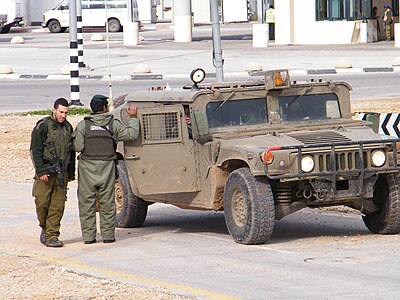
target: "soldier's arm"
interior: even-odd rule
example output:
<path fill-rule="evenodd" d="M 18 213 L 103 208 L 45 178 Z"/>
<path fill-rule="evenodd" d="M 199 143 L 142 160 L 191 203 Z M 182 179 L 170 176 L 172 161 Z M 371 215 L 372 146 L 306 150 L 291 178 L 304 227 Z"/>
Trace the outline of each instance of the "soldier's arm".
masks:
<path fill-rule="evenodd" d="M 72 135 L 73 146 L 73 150 L 76 152 L 82 152 L 84 149 L 84 141 L 85 127 L 84 122 L 83 120 L 79 122 L 75 130 Z"/>
<path fill-rule="evenodd" d="M 133 140 L 137 139 L 139 134 L 139 121 L 137 117 L 130 117 L 129 121 L 127 126 L 123 124 L 118 120 L 114 119 L 113 128 L 115 137 L 118 141 Z"/>
<path fill-rule="evenodd" d="M 32 132 L 31 136 L 31 140 L 30 149 L 32 161 L 34 165 L 36 173 L 39 177 L 48 173 L 44 165 L 43 153 L 44 151 L 44 143 L 46 139 L 46 134 L 44 131 L 44 126 L 43 124 L 40 124 L 36 125 Z"/>

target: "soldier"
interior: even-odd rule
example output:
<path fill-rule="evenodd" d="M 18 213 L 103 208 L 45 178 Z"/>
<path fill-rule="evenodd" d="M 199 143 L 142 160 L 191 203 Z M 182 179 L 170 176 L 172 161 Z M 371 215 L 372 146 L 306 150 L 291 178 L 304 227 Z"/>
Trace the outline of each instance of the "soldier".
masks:
<path fill-rule="evenodd" d="M 391 39 L 391 32 L 392 24 L 394 20 L 393 16 L 393 12 L 389 5 L 385 3 L 384 7 L 385 11 L 384 10 L 384 15 L 383 20 L 385 25 L 386 39 L 388 41 L 392 40 Z"/>
<path fill-rule="evenodd" d="M 270 5 L 268 9 L 266 11 L 266 23 L 270 24 L 269 25 L 269 40 L 275 40 L 275 10 L 273 5 Z"/>
<path fill-rule="evenodd" d="M 78 187 L 79 213 L 83 240 L 85 244 L 91 244 L 96 242 L 96 195 L 98 195 L 100 219 L 100 227 L 102 238 L 104 243 L 111 243 L 115 241 L 116 214 L 114 182 L 116 175 L 116 142 L 123 140 L 134 140 L 138 137 L 139 129 L 139 122 L 136 117 L 137 111 L 137 106 L 128 106 L 127 111 L 131 117 L 127 127 L 109 113 L 108 97 L 101 95 L 95 95 L 91 100 L 90 104 L 93 114 L 84 118 L 77 126 L 73 134 L 74 138 L 74 147 L 76 151 L 81 153 L 78 157 Z"/>
<path fill-rule="evenodd" d="M 58 239 L 60 232 L 60 223 L 64 212 L 66 197 L 66 191 L 67 181 L 74 180 L 75 168 L 75 152 L 72 151 L 71 138 L 73 129 L 70 123 L 66 120 L 69 109 L 67 99 L 60 98 L 55 101 L 53 110 L 51 115 L 40 120 L 33 129 L 31 136 L 31 143 L 30 147 L 31 155 L 35 170 L 34 182 L 32 194 L 35 198 L 36 211 L 39 225 L 42 229 L 40 236 L 40 242 L 48 247 L 63 247 L 63 242 Z"/>

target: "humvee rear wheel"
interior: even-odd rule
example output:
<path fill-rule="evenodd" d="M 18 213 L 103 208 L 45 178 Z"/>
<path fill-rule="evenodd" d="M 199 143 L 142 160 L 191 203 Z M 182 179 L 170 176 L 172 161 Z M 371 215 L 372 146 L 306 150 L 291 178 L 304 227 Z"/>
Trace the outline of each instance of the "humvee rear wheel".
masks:
<path fill-rule="evenodd" d="M 128 172 L 125 161 L 119 159 L 118 167 L 119 177 L 115 184 L 115 196 L 117 216 L 117 227 L 123 228 L 127 228 L 138 227 L 142 226 L 144 222 L 147 215 L 148 203 L 137 196 L 133 193 L 130 185 Z"/>
<path fill-rule="evenodd" d="M 400 174 L 388 174 L 379 177 L 375 187 L 373 202 L 382 208 L 377 212 L 366 214 L 363 218 L 365 224 L 371 232 L 381 234 L 396 234 L 400 232 Z"/>
<path fill-rule="evenodd" d="M 248 168 L 241 168 L 232 172 L 229 176 L 225 185 L 224 198 L 224 205 L 225 221 L 228 229 L 235 242 L 243 244 L 261 244 L 266 242 L 272 234 L 275 220 L 275 212 L 273 194 L 269 182 L 264 178 L 255 178 Z"/>

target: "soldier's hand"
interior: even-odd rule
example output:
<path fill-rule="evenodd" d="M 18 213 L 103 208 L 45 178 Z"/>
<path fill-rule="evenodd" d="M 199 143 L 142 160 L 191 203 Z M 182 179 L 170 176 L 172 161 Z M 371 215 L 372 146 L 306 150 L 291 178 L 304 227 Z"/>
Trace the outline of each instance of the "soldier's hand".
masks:
<path fill-rule="evenodd" d="M 137 114 L 137 106 L 132 104 L 129 104 L 127 108 L 127 113 L 131 116 L 136 116 Z"/>
<path fill-rule="evenodd" d="M 48 176 L 50 175 L 46 174 L 41 176 L 40 175 L 39 179 L 44 182 L 48 182 Z"/>

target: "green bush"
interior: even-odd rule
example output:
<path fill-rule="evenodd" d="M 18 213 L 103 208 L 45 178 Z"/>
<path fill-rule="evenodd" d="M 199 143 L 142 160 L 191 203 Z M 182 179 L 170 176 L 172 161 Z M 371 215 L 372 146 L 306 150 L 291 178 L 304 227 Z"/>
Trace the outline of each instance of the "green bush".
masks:
<path fill-rule="evenodd" d="M 83 107 L 71 107 L 68 112 L 68 115 L 87 115 L 91 113 L 91 111 L 89 108 Z M 51 109 L 46 109 L 44 110 L 39 110 L 26 112 L 21 114 L 23 116 L 42 115 L 50 115 L 52 111 Z"/>

